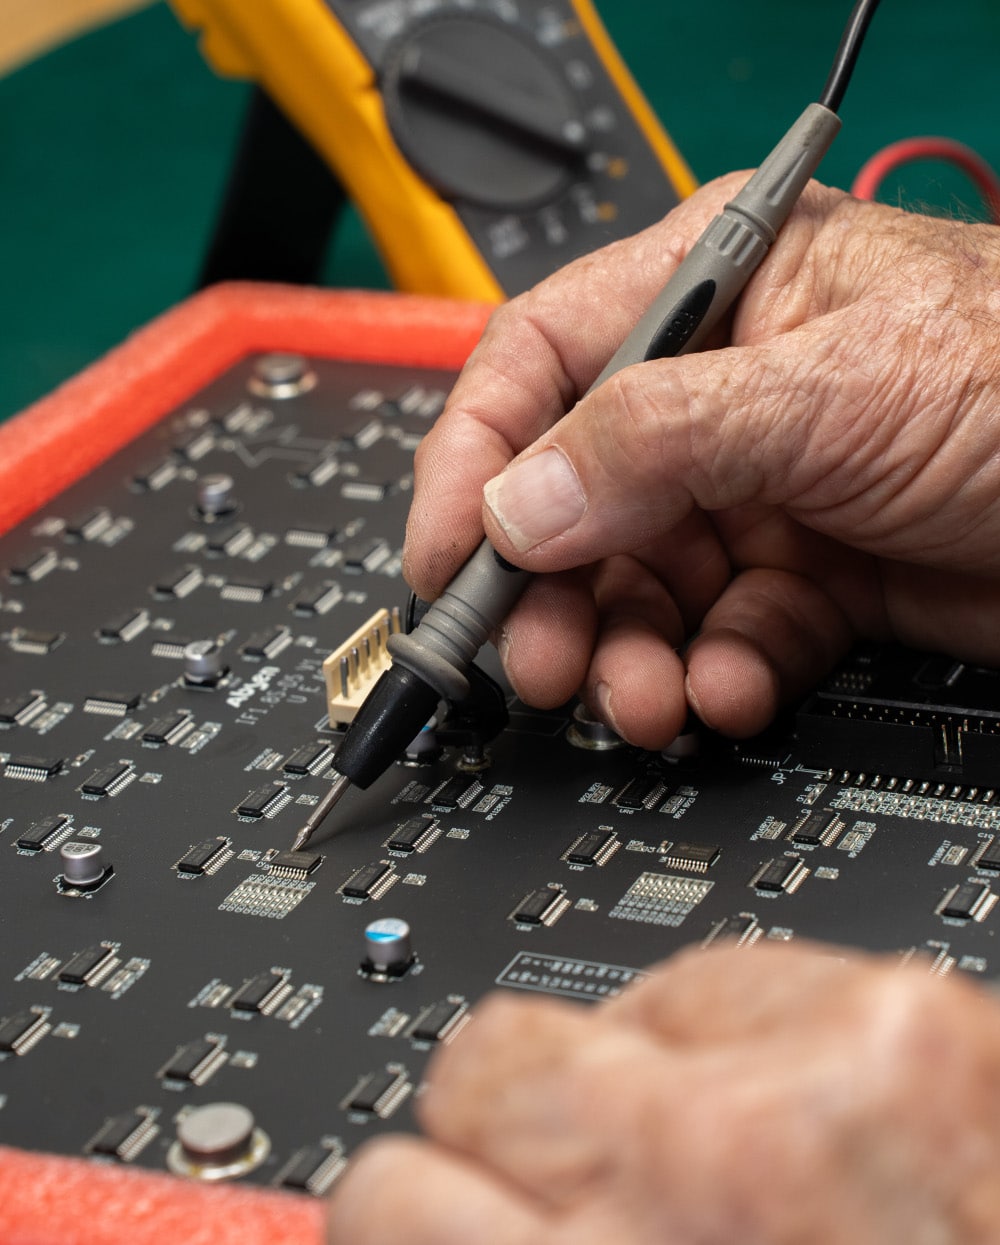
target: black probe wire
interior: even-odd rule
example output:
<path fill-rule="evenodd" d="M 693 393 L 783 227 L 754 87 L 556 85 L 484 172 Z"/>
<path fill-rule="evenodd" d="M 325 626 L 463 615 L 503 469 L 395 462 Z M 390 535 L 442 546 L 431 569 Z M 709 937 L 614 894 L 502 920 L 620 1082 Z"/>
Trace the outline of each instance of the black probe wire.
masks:
<path fill-rule="evenodd" d="M 839 111 L 846 89 L 849 83 L 870 22 L 881 0 L 857 0 L 841 38 L 830 73 L 818 102 L 835 113 Z"/>

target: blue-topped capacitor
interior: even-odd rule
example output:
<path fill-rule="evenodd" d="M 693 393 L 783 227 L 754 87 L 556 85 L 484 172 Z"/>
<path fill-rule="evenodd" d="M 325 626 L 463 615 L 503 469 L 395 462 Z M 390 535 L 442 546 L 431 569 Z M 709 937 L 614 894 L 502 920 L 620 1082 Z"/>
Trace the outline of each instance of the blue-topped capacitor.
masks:
<path fill-rule="evenodd" d="M 405 972 L 413 960 L 409 925 L 404 919 L 388 917 L 375 920 L 365 927 L 365 946 L 366 956 L 362 966 L 365 970 L 376 975 L 397 976 Z"/>

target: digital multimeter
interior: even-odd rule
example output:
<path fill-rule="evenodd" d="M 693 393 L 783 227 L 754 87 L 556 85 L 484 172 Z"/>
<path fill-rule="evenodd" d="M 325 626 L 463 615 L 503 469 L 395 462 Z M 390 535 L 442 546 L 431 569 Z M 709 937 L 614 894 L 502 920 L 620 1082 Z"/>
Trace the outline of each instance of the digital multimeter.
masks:
<path fill-rule="evenodd" d="M 171 0 L 184 22 L 202 30 L 201 52 L 220 73 L 256 80 L 323 157 L 359 209 L 396 288 L 495 301 L 519 292 L 571 259 L 651 224 L 694 188 L 694 179 L 625 67 L 590 0 L 252 0 Z"/>

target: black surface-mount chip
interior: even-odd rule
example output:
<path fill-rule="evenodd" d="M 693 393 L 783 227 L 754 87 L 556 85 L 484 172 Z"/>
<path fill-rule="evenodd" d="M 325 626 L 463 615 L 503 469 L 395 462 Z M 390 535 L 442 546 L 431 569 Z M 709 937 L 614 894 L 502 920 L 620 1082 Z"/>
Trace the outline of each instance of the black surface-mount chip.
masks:
<path fill-rule="evenodd" d="M 732 940 L 739 946 L 751 945 L 761 937 L 763 930 L 754 914 L 740 913 L 715 922 L 711 927 L 702 945 L 707 946 L 717 941 Z"/>
<path fill-rule="evenodd" d="M 238 816 L 257 819 L 274 815 L 289 799 L 287 788 L 283 785 L 279 784 L 259 788 L 250 793 L 237 807 L 235 811 Z"/>
<path fill-rule="evenodd" d="M 950 888 L 936 909 L 942 917 L 963 921 L 973 920 L 980 922 L 984 920 L 996 905 L 998 896 L 992 892 L 988 884 L 975 881 L 969 881 Z"/>
<path fill-rule="evenodd" d="M 20 780 L 41 782 L 53 778 L 61 772 L 63 765 L 63 758 L 30 756 L 26 755 L 12 755 L 8 760 L 4 770 L 5 777 Z"/>
<path fill-rule="evenodd" d="M 460 806 L 465 807 L 473 796 L 482 790 L 482 785 L 477 781 L 470 784 L 469 778 L 459 775 L 447 780 L 427 796 L 425 802 L 429 804 L 449 811 L 453 811 Z"/>
<path fill-rule="evenodd" d="M 124 1162 L 132 1162 L 158 1131 L 154 1113 L 147 1110 L 139 1109 L 110 1117 L 85 1147 L 86 1152 L 112 1158 Z"/>
<path fill-rule="evenodd" d="M 244 578 L 227 580 L 220 592 L 221 599 L 252 604 L 260 604 L 270 596 L 274 590 L 273 581 Z"/>
<path fill-rule="evenodd" d="M 614 831 L 609 829 L 599 829 L 581 834 L 565 853 L 563 858 L 569 863 L 586 866 L 600 866 L 605 864 L 620 846 L 620 841 Z"/>
<path fill-rule="evenodd" d="M 23 724 L 36 715 L 46 702 L 42 693 L 33 691 L 23 695 L 7 698 L 0 702 L 0 727 L 10 727 Z"/>
<path fill-rule="evenodd" d="M 148 612 L 144 609 L 132 609 L 116 615 L 107 622 L 98 628 L 97 634 L 100 639 L 109 642 L 128 642 L 143 631 L 149 624 L 150 618 Z"/>
<path fill-rule="evenodd" d="M 40 655 L 45 655 L 55 650 L 65 637 L 64 633 L 17 627 L 11 633 L 9 643 L 11 649 L 16 652 Z"/>
<path fill-rule="evenodd" d="M 517 923 L 530 925 L 551 924 L 559 917 L 568 905 L 565 891 L 561 887 L 547 886 L 530 891 L 524 898 L 511 915 L 511 919 Z"/>
<path fill-rule="evenodd" d="M 273 659 L 292 641 L 291 633 L 286 626 L 278 626 L 269 630 L 256 633 L 249 637 L 240 648 L 240 653 L 251 660 Z"/>
<path fill-rule="evenodd" d="M 138 693 L 132 694 L 108 691 L 94 693 L 84 700 L 83 712 L 118 717 L 122 717 L 138 708 L 141 698 Z"/>
<path fill-rule="evenodd" d="M 247 524 L 239 522 L 210 530 L 205 542 L 205 550 L 212 554 L 221 555 L 236 556 L 253 541 L 253 532 Z"/>
<path fill-rule="evenodd" d="M 37 582 L 58 565 L 58 557 L 53 549 L 45 549 L 11 565 L 8 569 L 8 577 L 15 583 Z"/>
<path fill-rule="evenodd" d="M 323 1196 L 328 1192 L 336 1178 L 346 1167 L 347 1161 L 342 1150 L 321 1145 L 313 1145 L 298 1151 L 287 1166 L 281 1171 L 275 1183 L 279 1187 L 306 1192 L 316 1196 Z"/>
<path fill-rule="evenodd" d="M 407 854 L 417 851 L 424 851 L 440 834 L 440 824 L 437 818 L 430 817 L 415 817 L 407 820 L 397 827 L 386 842 L 386 847 L 390 850 Z"/>
<path fill-rule="evenodd" d="M 219 1040 L 206 1037 L 187 1044 L 179 1048 L 157 1075 L 162 1079 L 187 1082 L 201 1086 L 220 1067 L 227 1057 L 226 1050 Z"/>
<path fill-rule="evenodd" d="M 73 985 L 96 984 L 110 969 L 115 959 L 115 949 L 102 944 L 90 947 L 73 955 L 63 966 L 58 975 L 59 981 L 65 984 Z"/>
<path fill-rule="evenodd" d="M 467 1005 L 463 1002 L 444 1000 L 428 1008 L 420 1014 L 409 1030 L 409 1036 L 416 1041 L 432 1043 L 442 1042 L 455 1033 L 460 1023 L 468 1013 Z"/>
<path fill-rule="evenodd" d="M 17 1013 L 0 1021 L 0 1053 L 20 1055 L 26 1054 L 49 1030 L 48 1011 L 44 1009 L 28 1009 Z"/>
<path fill-rule="evenodd" d="M 74 541 L 94 540 L 105 532 L 111 524 L 112 518 L 111 512 L 105 507 L 98 506 L 70 518 L 66 523 L 64 529 L 64 536 Z"/>
<path fill-rule="evenodd" d="M 135 771 L 130 762 L 110 764 L 98 770 L 82 783 L 79 789 L 83 795 L 94 797 L 110 797 L 116 795 L 135 778 Z"/>
<path fill-rule="evenodd" d="M 299 746 L 285 760 L 282 766 L 284 772 L 292 775 L 301 776 L 308 774 L 317 774 L 327 767 L 333 755 L 333 748 L 326 741 L 316 741 Z"/>
<path fill-rule="evenodd" d="M 229 1003 L 231 1009 L 245 1013 L 267 1013 L 270 1005 L 276 1005 L 278 997 L 286 997 L 288 992 L 287 976 L 282 972 L 266 971 L 245 982 L 235 993 Z"/>
<path fill-rule="evenodd" d="M 411 1088 L 404 1073 L 388 1068 L 385 1071 L 373 1074 L 363 1081 L 345 1102 L 345 1109 L 386 1118 L 396 1110 Z"/>
<path fill-rule="evenodd" d="M 390 863 L 383 861 L 376 861 L 364 866 L 353 873 L 341 887 L 341 892 L 345 897 L 363 899 L 379 898 L 397 878 Z"/>
<path fill-rule="evenodd" d="M 324 615 L 343 598 L 343 592 L 339 585 L 333 582 L 325 582 L 318 585 L 312 585 L 304 589 L 296 598 L 292 605 L 294 612 L 304 616 Z"/>
<path fill-rule="evenodd" d="M 765 863 L 754 875 L 749 884 L 752 888 L 771 893 L 793 893 L 811 872 L 797 856 L 775 858 Z"/>
<path fill-rule="evenodd" d="M 225 837 L 207 840 L 193 846 L 177 861 L 175 868 L 180 874 L 201 875 L 214 872 L 232 856 L 230 840 Z"/>
<path fill-rule="evenodd" d="M 182 599 L 187 596 L 199 586 L 203 580 L 203 575 L 199 567 L 193 566 L 185 566 L 166 573 L 155 581 L 151 590 L 156 598 L 167 599 Z"/>
<path fill-rule="evenodd" d="M 390 548 L 382 538 L 366 538 L 351 542 L 343 550 L 343 566 L 345 571 L 352 574 L 359 574 L 376 570 L 389 556 Z"/>
<path fill-rule="evenodd" d="M 803 814 L 795 823 L 789 836 L 791 840 L 797 843 L 814 846 L 832 846 L 845 827 L 837 811 L 829 810 L 810 811 Z"/>
<path fill-rule="evenodd" d="M 16 846 L 22 850 L 38 852 L 53 847 L 61 832 L 69 832 L 70 818 L 60 813 L 34 822 L 27 830 L 22 833 L 16 841 Z"/>
<path fill-rule="evenodd" d="M 721 853 L 720 848 L 714 845 L 683 843 L 678 843 L 671 846 L 664 854 L 664 863 L 673 868 L 704 873 L 719 860 Z"/>
<path fill-rule="evenodd" d="M 996 836 L 984 844 L 977 852 L 973 859 L 974 866 L 992 872 L 1000 872 L 1000 836 Z"/>
<path fill-rule="evenodd" d="M 304 878 L 320 867 L 324 858 L 321 854 L 300 850 L 288 850 L 275 853 L 267 862 L 269 872 L 283 877 L 296 878 Z"/>
<path fill-rule="evenodd" d="M 185 711 L 180 711 L 155 719 L 143 732 L 141 738 L 144 743 L 155 745 L 167 745 L 176 743 L 186 734 L 194 724 L 194 720 L 191 714 Z"/>
<path fill-rule="evenodd" d="M 637 811 L 643 809 L 652 810 L 667 794 L 667 787 L 659 776 L 639 776 L 629 781 L 624 788 L 615 795 L 612 802 L 620 808 Z"/>

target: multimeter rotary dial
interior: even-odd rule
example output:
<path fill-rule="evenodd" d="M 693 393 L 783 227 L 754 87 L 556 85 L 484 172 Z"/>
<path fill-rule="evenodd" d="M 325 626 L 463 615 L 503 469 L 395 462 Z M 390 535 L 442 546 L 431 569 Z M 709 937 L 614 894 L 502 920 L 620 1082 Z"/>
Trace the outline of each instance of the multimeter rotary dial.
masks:
<path fill-rule="evenodd" d="M 517 210 L 541 206 L 557 196 L 586 161 L 587 137 L 579 103 L 558 62 L 527 35 L 491 19 L 472 16 L 436 19 L 410 29 L 390 50 L 384 63 L 382 85 L 387 117 L 394 139 L 408 159 L 445 198 L 496 209 Z"/>

